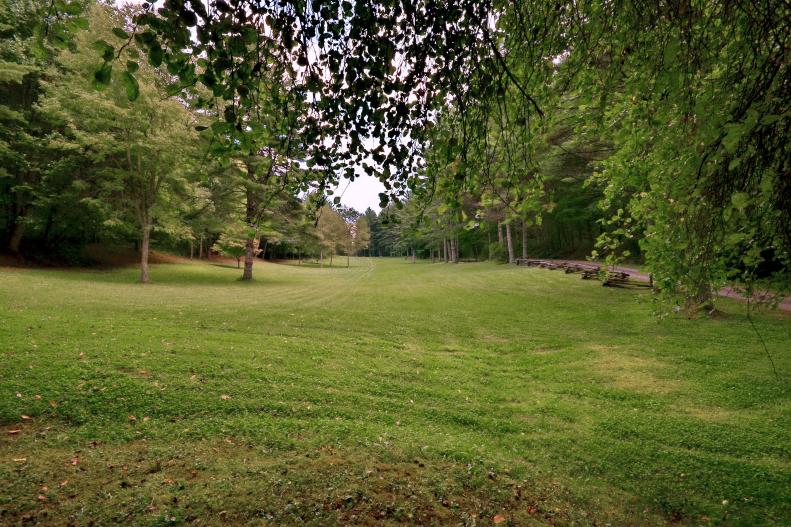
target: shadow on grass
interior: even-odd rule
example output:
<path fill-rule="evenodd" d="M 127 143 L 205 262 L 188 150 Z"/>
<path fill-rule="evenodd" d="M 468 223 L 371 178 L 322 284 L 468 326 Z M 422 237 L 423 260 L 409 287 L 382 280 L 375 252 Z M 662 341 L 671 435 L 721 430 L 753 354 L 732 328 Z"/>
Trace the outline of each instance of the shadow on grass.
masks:
<path fill-rule="evenodd" d="M 252 285 L 276 285 L 290 282 L 287 277 L 274 277 L 258 266 L 254 267 L 253 280 L 249 281 L 240 280 L 241 270 L 229 264 L 192 265 L 164 264 L 151 265 L 150 272 L 150 282 L 142 285 L 139 281 L 140 270 L 133 267 L 108 270 L 86 269 L 64 271 L 60 270 L 44 271 L 48 275 L 64 280 L 96 283 L 119 284 L 131 284 L 145 286 L 156 286 L 160 285 L 177 286 L 193 285 L 210 286 L 231 286 L 237 284 L 241 287 L 246 287 Z"/>
<path fill-rule="evenodd" d="M 351 265 L 347 265 L 345 261 L 339 262 L 333 262 L 332 266 L 328 262 L 322 263 L 311 261 L 306 261 L 304 260 L 300 262 L 296 260 L 273 260 L 268 263 L 298 268 L 322 269 L 342 269 L 364 267 L 351 262 Z"/>
<path fill-rule="evenodd" d="M 244 269 L 240 266 L 238 266 L 231 264 L 212 263 L 208 265 L 212 265 L 210 266 L 215 267 L 230 269 L 241 271 Z"/>

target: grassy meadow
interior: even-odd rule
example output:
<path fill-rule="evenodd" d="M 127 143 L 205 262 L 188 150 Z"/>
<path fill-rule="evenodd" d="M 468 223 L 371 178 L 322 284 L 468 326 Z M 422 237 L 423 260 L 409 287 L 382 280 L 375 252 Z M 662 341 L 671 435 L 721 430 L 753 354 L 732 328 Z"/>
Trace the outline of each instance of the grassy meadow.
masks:
<path fill-rule="evenodd" d="M 97 271 L 0 269 L 0 525 L 9 525 L 503 525 L 791 525 L 791 315 L 776 313 L 755 316 L 755 324 L 777 364 L 778 379 L 740 303 L 723 299 L 720 314 L 710 319 L 655 318 L 646 293 L 609 289 L 561 272 L 486 264 L 412 264 L 402 260 L 356 258 L 349 269 L 256 263 L 254 283 L 240 283 L 235 265 L 187 263 L 153 266 L 151 285 L 138 285 L 136 268 Z"/>

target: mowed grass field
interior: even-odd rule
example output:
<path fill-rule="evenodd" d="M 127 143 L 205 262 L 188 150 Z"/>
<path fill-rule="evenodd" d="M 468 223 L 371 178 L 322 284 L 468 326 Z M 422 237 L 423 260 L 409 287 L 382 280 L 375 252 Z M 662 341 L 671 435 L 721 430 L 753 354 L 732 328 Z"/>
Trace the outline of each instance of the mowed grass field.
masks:
<path fill-rule="evenodd" d="M 753 317 L 781 375 L 778 380 L 741 304 L 725 299 L 714 319 L 654 318 L 648 294 L 612 289 L 559 272 L 484 264 L 411 264 L 402 260 L 357 258 L 347 270 L 255 263 L 255 283 L 240 283 L 236 268 L 200 263 L 153 266 L 151 285 L 136 284 L 137 270 L 79 271 L 0 269 L 0 524 L 5 525 L 600 525 L 791 525 L 791 315 L 774 313 Z"/>

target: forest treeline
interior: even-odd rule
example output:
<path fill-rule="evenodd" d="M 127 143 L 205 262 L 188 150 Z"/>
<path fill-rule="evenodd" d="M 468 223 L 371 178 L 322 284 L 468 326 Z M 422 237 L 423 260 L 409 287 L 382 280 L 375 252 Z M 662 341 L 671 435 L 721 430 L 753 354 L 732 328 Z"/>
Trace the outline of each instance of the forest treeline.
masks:
<path fill-rule="evenodd" d="M 485 234 L 455 226 L 432 231 L 428 222 L 419 227 L 423 211 L 417 211 L 417 202 L 406 199 L 406 209 L 387 207 L 380 215 L 369 208 L 364 214 L 335 205 L 318 203 L 307 194 L 259 181 L 255 171 L 267 163 L 264 155 L 243 156 L 226 165 L 210 158 L 211 139 L 195 130 L 211 120 L 188 100 L 170 98 L 167 88 L 170 77 L 143 60 L 136 61 L 134 82 L 123 76 L 101 90 L 91 80 L 104 42 L 113 39 L 113 29 L 129 20 L 131 10 L 93 4 L 86 19 L 88 31 L 77 32 L 74 42 L 63 49 L 36 41 L 40 11 L 34 2 L 10 1 L 4 11 L 0 85 L 3 96 L 3 128 L 0 232 L 7 251 L 45 262 L 76 264 L 91 263 L 85 247 L 92 244 L 133 246 L 145 254 L 150 245 L 197 258 L 207 258 L 214 252 L 240 259 L 245 256 L 249 231 L 255 231 L 252 253 L 258 257 L 331 259 L 333 254 L 408 255 L 452 259 L 459 253 L 471 259 L 505 259 L 512 235 L 502 206 L 489 206 Z M 597 192 L 559 180 L 554 184 L 566 187 L 553 227 L 536 230 L 522 223 L 517 250 L 529 239 L 532 253 L 584 256 L 592 247 L 597 217 Z M 572 175 L 583 180 L 591 174 L 579 169 Z M 467 212 L 472 216 L 481 203 L 469 203 Z M 135 101 L 129 101 L 129 90 L 135 91 Z M 277 158 L 272 165 L 291 161 Z M 301 165 L 290 170 L 308 172 Z"/>
<path fill-rule="evenodd" d="M 217 253 L 240 259 L 246 256 L 248 248 L 253 256 L 331 259 L 334 254 L 359 254 L 368 247 L 369 233 L 367 217 L 347 208 L 325 204 L 311 188 L 299 189 L 275 180 L 270 174 L 293 162 L 288 170 L 308 172 L 291 160 L 254 154 L 222 164 L 210 157 L 211 140 L 195 129 L 210 119 L 186 100 L 175 99 L 167 93 L 168 76 L 142 60 L 136 61 L 134 83 L 122 77 L 101 90 L 91 83 L 103 41 L 112 39 L 113 28 L 127 21 L 131 11 L 93 3 L 85 20 L 86 28 L 67 47 L 43 46 L 35 39 L 41 19 L 35 2 L 5 2 L 0 21 L 4 38 L 0 47 L 0 160 L 0 236 L 6 251 L 46 263 L 90 264 L 89 244 L 134 247 L 141 253 L 141 280 L 148 281 L 147 257 L 150 245 L 194 258 L 208 258 Z M 252 259 L 248 259 L 246 273 L 252 273 Z M 136 92 L 135 100 L 130 102 L 129 90 Z"/>
<path fill-rule="evenodd" d="M 731 283 L 763 299 L 778 299 L 791 288 L 791 116 L 789 7 L 781 2 L 745 5 L 729 2 L 584 3 L 523 0 L 518 2 L 320 2 L 180 1 L 119 8 L 87 1 L 2 0 L 0 63 L 0 159 L 0 234 L 8 251 L 29 256 L 78 260 L 86 243 L 139 244 L 143 281 L 148 279 L 146 256 L 150 244 L 200 256 L 213 249 L 245 260 L 243 278 L 250 279 L 256 255 L 350 254 L 401 255 L 447 261 L 588 255 L 611 262 L 639 258 L 654 275 L 657 298 L 693 311 L 710 306 L 722 284 Z M 384 182 L 380 213 L 348 211 L 334 192 L 345 177 L 352 181 L 364 173 Z"/>

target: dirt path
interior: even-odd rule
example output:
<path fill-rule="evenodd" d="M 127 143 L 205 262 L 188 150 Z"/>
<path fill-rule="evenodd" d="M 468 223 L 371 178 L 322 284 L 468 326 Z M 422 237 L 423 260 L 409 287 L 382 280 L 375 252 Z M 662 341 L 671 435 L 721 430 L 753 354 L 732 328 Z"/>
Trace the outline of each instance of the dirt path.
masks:
<path fill-rule="evenodd" d="M 629 273 L 631 277 L 637 280 L 646 282 L 650 281 L 649 274 L 634 268 L 626 266 L 615 266 L 612 270 Z M 724 297 L 733 298 L 742 301 L 746 301 L 745 297 L 730 287 L 726 287 L 719 290 L 719 295 Z M 587 261 L 575 260 L 549 259 L 547 261 L 558 264 L 566 263 L 584 265 L 604 265 Z M 784 311 L 791 312 L 791 297 L 787 297 L 778 305 L 778 309 Z"/>

